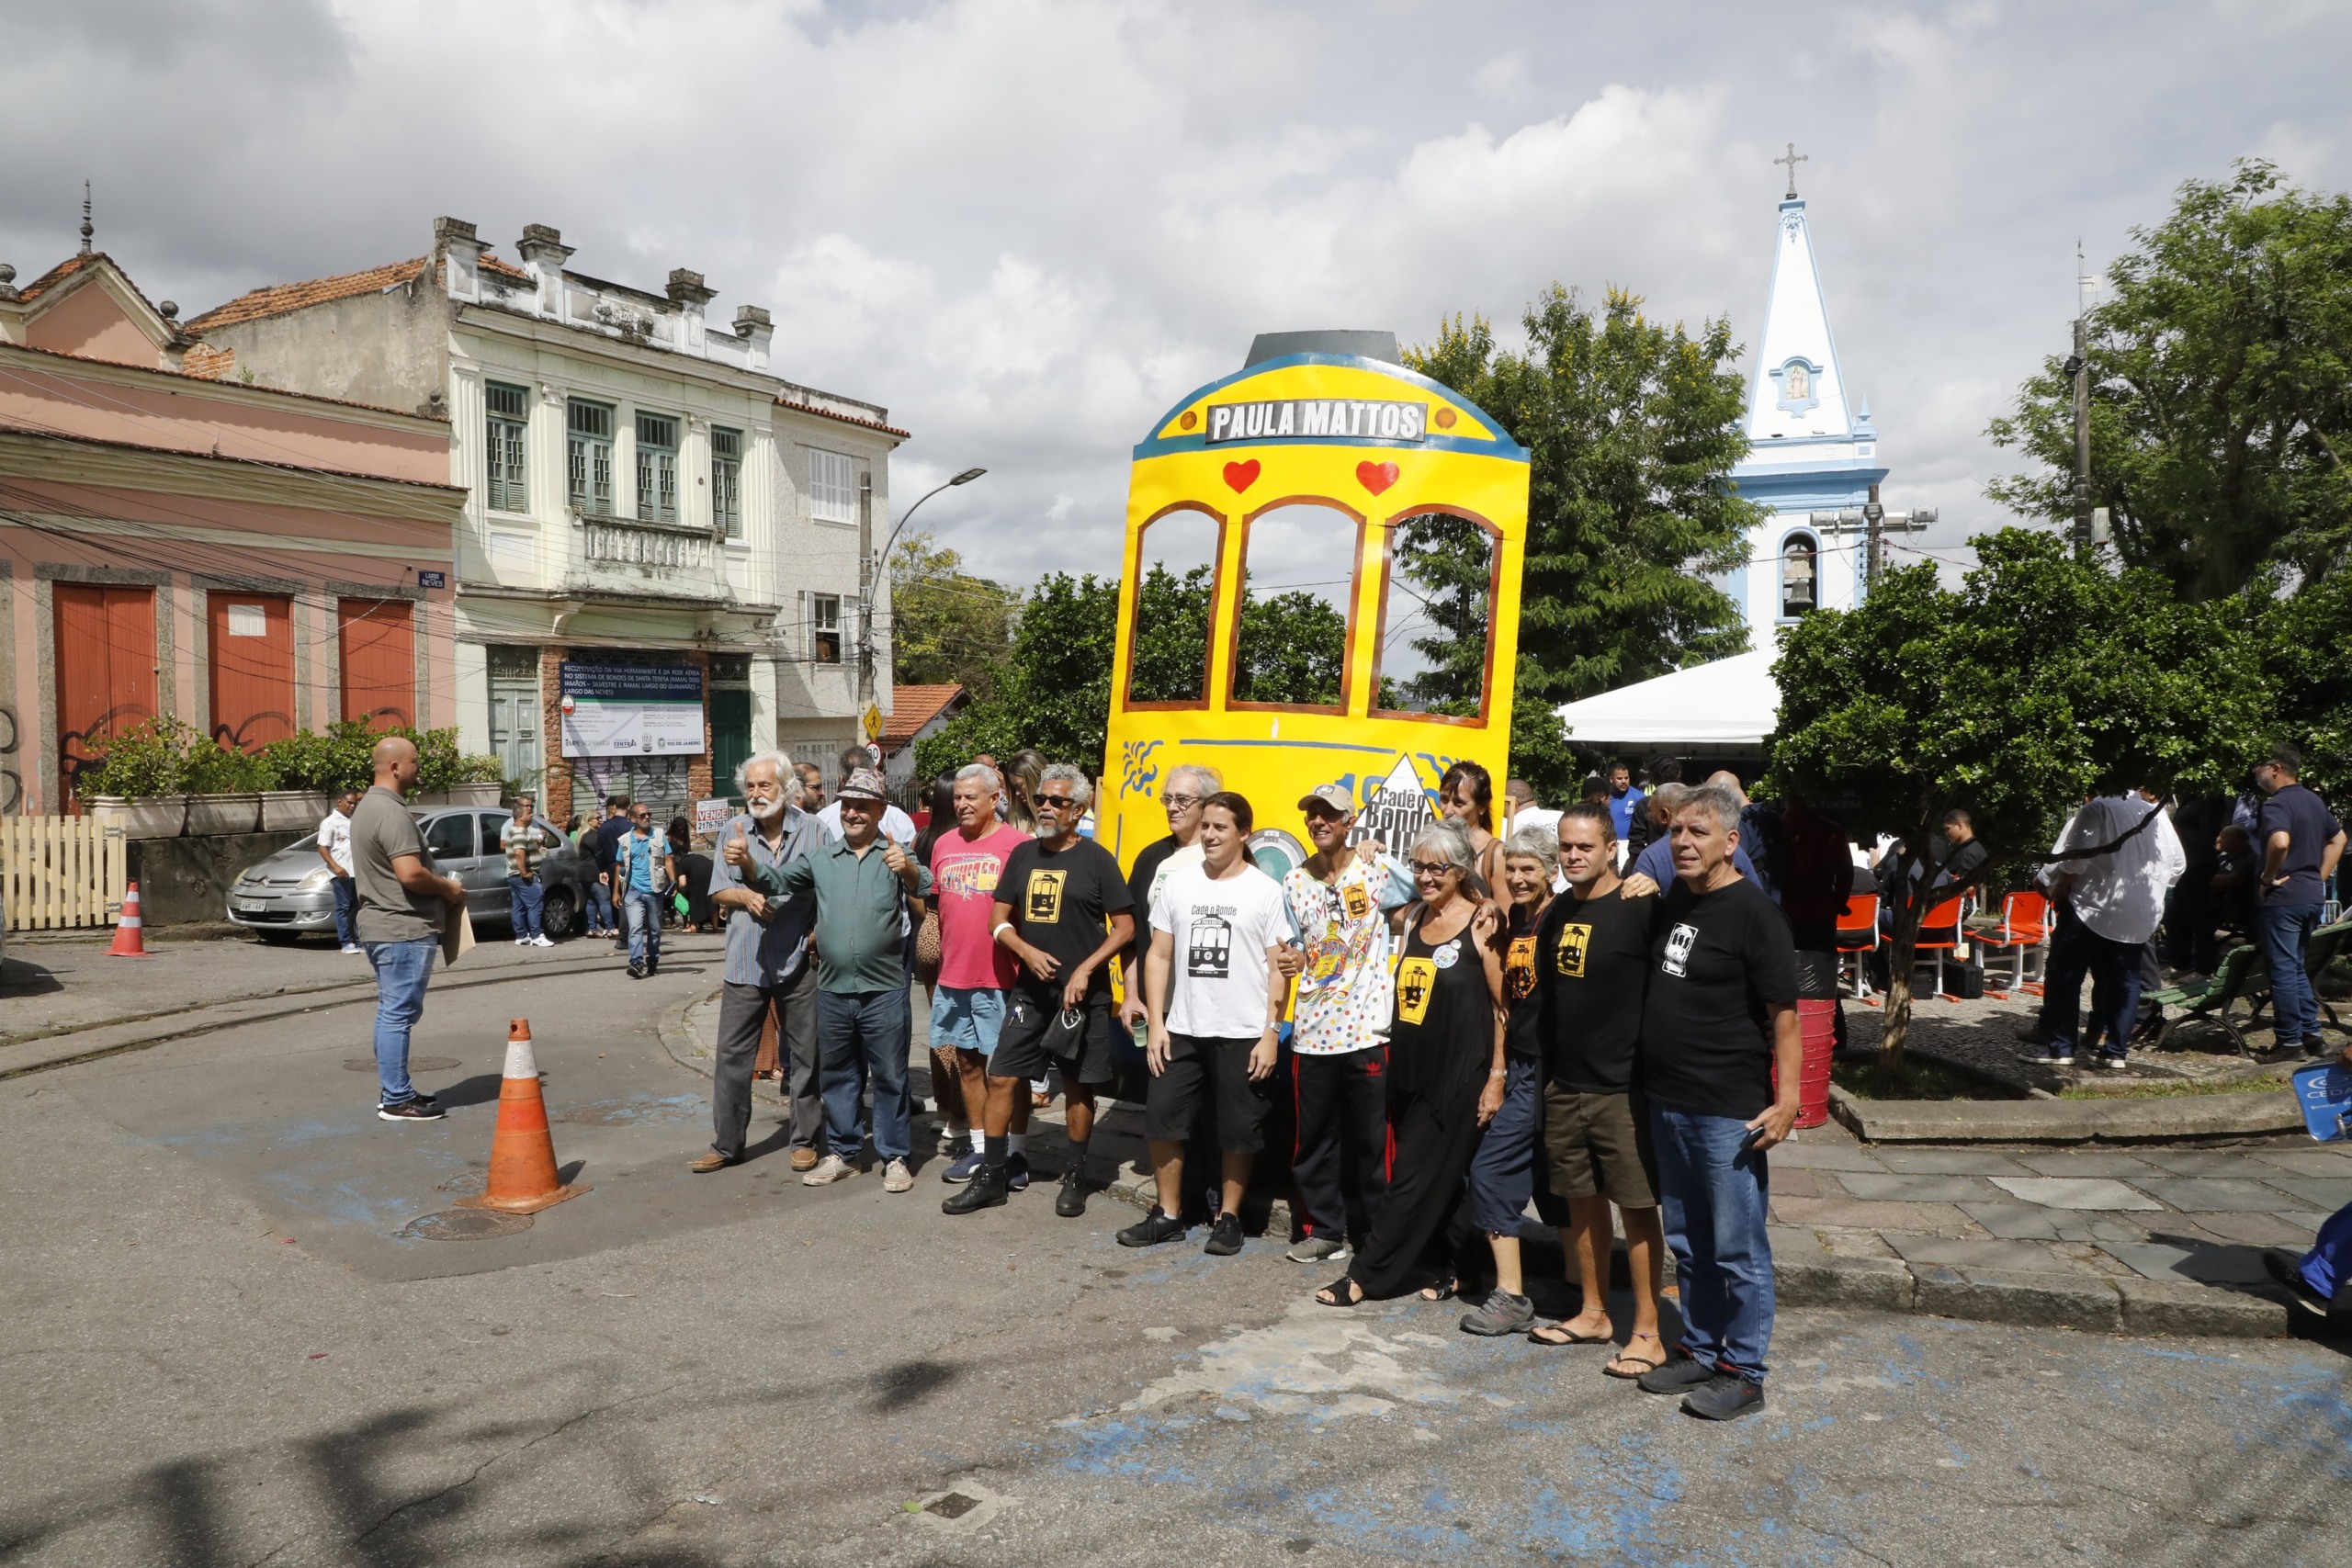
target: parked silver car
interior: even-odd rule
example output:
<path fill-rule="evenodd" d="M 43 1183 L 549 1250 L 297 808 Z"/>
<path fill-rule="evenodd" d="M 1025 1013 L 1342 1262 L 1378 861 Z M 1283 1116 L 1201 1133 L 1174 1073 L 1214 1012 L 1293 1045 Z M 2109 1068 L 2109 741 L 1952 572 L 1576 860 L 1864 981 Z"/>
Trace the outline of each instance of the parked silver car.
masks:
<path fill-rule="evenodd" d="M 290 942 L 305 932 L 334 932 L 334 903 L 327 868 L 316 851 L 315 833 L 308 833 L 243 872 L 227 895 L 227 918 L 270 942 Z M 476 923 L 511 920 L 506 860 L 500 848 L 499 832 L 513 818 L 509 812 L 450 807 L 415 813 L 424 841 L 442 873 L 458 878 L 468 889 L 468 908 Z M 543 821 L 536 824 L 548 847 L 538 874 L 546 891 L 542 928 L 550 938 L 563 938 L 578 929 L 594 864 Z"/>

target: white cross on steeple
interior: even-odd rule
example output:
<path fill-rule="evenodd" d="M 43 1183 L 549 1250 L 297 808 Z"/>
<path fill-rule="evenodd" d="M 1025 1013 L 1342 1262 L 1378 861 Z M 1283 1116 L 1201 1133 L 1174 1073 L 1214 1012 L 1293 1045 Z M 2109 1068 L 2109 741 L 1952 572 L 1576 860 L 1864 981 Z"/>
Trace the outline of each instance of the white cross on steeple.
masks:
<path fill-rule="evenodd" d="M 1784 199 L 1795 200 L 1798 194 L 1794 184 L 1795 166 L 1798 163 L 1809 161 L 1809 155 L 1795 154 L 1793 141 L 1787 143 L 1787 156 L 1770 161 L 1776 165 L 1786 164 L 1789 172 L 1788 189 Z"/>

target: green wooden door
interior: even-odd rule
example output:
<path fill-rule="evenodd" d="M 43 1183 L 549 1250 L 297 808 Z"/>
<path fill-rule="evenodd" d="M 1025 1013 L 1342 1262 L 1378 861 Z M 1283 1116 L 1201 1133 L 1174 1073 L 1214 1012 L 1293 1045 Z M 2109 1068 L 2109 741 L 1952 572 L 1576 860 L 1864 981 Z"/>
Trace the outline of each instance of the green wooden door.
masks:
<path fill-rule="evenodd" d="M 752 694 L 748 690 L 718 688 L 709 693 L 710 718 L 712 736 L 712 773 L 714 795 L 737 796 L 736 771 L 752 755 Z"/>

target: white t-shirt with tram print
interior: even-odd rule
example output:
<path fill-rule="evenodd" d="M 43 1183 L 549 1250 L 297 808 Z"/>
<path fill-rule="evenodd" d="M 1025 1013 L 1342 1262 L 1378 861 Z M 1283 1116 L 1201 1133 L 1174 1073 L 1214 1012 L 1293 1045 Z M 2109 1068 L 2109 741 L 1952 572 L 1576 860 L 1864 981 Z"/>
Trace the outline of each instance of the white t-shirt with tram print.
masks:
<path fill-rule="evenodd" d="M 1170 1032 L 1200 1038 L 1257 1040 L 1267 1025 L 1270 982 L 1268 950 L 1289 940 L 1294 932 L 1280 885 L 1261 870 L 1246 861 L 1236 875 L 1212 881 L 1204 866 L 1189 866 L 1166 878 L 1154 894 L 1148 917 L 1154 932 L 1168 932 L 1172 945 L 1166 1025 Z"/>

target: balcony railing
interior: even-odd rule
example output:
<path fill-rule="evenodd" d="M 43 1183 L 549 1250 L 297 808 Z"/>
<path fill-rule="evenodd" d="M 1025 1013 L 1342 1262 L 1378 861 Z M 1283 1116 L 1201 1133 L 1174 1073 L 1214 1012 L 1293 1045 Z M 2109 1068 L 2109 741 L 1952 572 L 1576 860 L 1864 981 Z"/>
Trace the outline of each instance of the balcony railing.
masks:
<path fill-rule="evenodd" d="M 580 518 L 573 530 L 573 547 L 567 575 L 569 587 L 722 603 L 731 598 L 721 555 L 712 533 L 706 528 L 594 516 Z"/>

